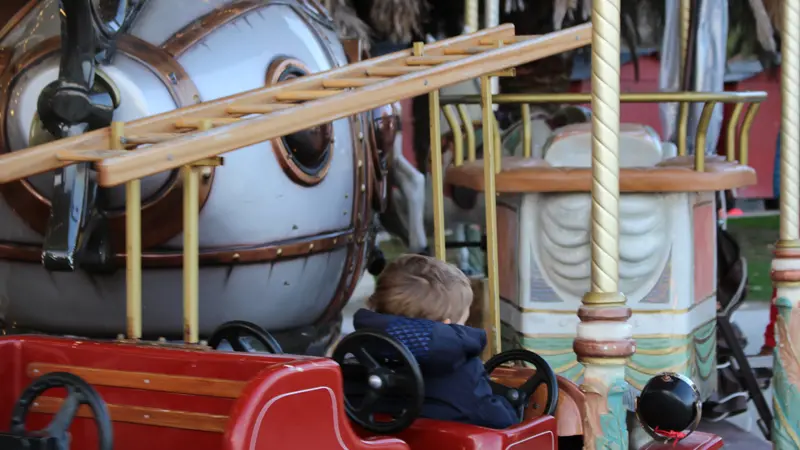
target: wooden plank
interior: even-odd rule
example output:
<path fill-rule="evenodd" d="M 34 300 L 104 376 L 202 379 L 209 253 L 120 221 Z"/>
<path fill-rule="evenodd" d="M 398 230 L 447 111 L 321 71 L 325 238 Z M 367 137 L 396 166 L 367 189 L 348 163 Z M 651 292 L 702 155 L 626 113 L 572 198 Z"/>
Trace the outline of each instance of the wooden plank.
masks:
<path fill-rule="evenodd" d="M 404 75 L 425 70 L 425 67 L 421 66 L 383 66 L 379 67 L 368 68 L 365 73 L 370 76 L 391 77 L 401 76 Z"/>
<path fill-rule="evenodd" d="M 288 104 L 259 104 L 257 105 L 235 105 L 227 108 L 226 112 L 231 115 L 263 114 L 290 108 L 294 105 Z"/>
<path fill-rule="evenodd" d="M 150 133 L 152 134 L 136 135 L 130 135 L 122 137 L 122 143 L 125 145 L 138 145 L 151 144 L 163 142 L 182 136 L 182 133 Z"/>
<path fill-rule="evenodd" d="M 326 97 L 337 95 L 343 92 L 339 90 L 299 90 L 295 91 L 289 91 L 277 94 L 276 96 L 276 100 L 281 101 L 299 101 L 314 100 Z"/>
<path fill-rule="evenodd" d="M 112 421 L 154 426 L 220 433 L 224 433 L 228 416 L 183 411 L 167 410 L 158 408 L 113 404 L 106 404 Z M 55 414 L 61 406 L 63 399 L 45 396 L 36 398 L 30 412 L 46 414 Z M 88 405 L 81 405 L 76 415 L 82 418 L 93 418 L 94 416 Z"/>
<path fill-rule="evenodd" d="M 348 78 L 325 80 L 323 82 L 323 87 L 328 88 L 352 88 L 364 86 L 382 81 L 386 78 L 380 77 L 371 77 L 369 78 Z"/>
<path fill-rule="evenodd" d="M 85 367 L 44 363 L 30 363 L 27 367 L 27 373 L 32 379 L 53 372 L 67 372 L 79 376 L 90 384 L 101 386 L 136 389 L 223 398 L 237 399 L 247 382 L 228 380 L 153 373 L 91 368 Z"/>
<path fill-rule="evenodd" d="M 462 59 L 465 56 L 459 55 L 433 55 L 431 56 L 418 56 L 410 57 L 406 59 L 406 64 L 413 66 L 429 66 L 441 64 Z"/>
<path fill-rule="evenodd" d="M 180 119 L 176 120 L 173 124 L 175 128 L 198 128 L 202 125 L 204 121 L 210 121 L 211 125 L 216 127 L 217 126 L 227 125 L 235 123 L 242 119 L 236 118 L 192 118 L 190 119 Z"/>
<path fill-rule="evenodd" d="M 367 73 L 369 68 L 384 66 L 400 65 L 412 54 L 410 49 L 382 56 L 331 70 L 293 79 L 273 86 L 256 89 L 216 100 L 203 103 L 126 123 L 126 133 L 132 135 L 168 132 L 174 132 L 174 122 L 179 119 L 223 117 L 229 107 L 239 104 L 250 104 L 269 103 L 279 93 L 287 90 L 322 89 L 322 84 L 325 79 L 341 78 L 356 78 Z M 109 128 L 104 128 L 89 133 L 22 150 L 0 155 L 0 183 L 5 183 L 63 167 L 70 163 L 57 159 L 56 152 L 60 150 L 74 150 L 103 149 L 107 148 L 109 139 Z M 486 29 L 469 35 L 463 35 L 433 43 L 425 47 L 427 52 L 460 46 L 467 47 L 475 46 L 479 39 L 501 38 L 506 39 L 514 36 L 514 25 L 503 25 L 498 27 Z"/>
<path fill-rule="evenodd" d="M 126 150 L 63 150 L 57 152 L 56 156 L 59 160 L 69 162 L 94 162 L 126 153 Z"/>
<path fill-rule="evenodd" d="M 436 66 L 397 78 L 377 83 L 331 97 L 308 102 L 291 109 L 260 116 L 225 127 L 221 127 L 166 143 L 159 144 L 97 163 L 99 184 L 105 187 L 115 186 L 131 180 L 179 167 L 196 160 L 218 155 L 345 117 L 403 99 L 420 95 L 488 73 L 513 67 L 587 45 L 591 42 L 591 24 L 587 23 L 540 37 Z"/>

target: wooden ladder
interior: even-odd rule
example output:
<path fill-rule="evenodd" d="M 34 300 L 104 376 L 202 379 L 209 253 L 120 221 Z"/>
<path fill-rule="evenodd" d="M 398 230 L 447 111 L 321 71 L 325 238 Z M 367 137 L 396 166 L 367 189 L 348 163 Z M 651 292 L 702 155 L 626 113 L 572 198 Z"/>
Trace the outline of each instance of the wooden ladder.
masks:
<path fill-rule="evenodd" d="M 110 187 L 183 166 L 196 165 L 225 153 L 365 111 L 403 99 L 428 93 L 443 87 L 489 74 L 509 74 L 508 70 L 522 64 L 587 45 L 591 39 L 591 24 L 580 26 L 541 36 L 515 36 L 513 25 L 505 25 L 427 45 L 417 44 L 414 48 L 247 92 L 145 118 L 0 156 L 0 183 L 5 183 L 79 162 L 94 162 L 98 172 L 98 181 L 101 186 Z"/>

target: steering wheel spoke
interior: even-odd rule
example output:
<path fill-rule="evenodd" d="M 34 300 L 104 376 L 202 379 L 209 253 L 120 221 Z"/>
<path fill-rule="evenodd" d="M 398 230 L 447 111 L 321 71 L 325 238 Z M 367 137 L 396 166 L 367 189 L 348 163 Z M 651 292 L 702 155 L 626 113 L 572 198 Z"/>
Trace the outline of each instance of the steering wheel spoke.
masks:
<path fill-rule="evenodd" d="M 269 333 L 261 327 L 250 322 L 237 320 L 224 323 L 217 328 L 212 334 L 208 341 L 208 345 L 215 349 L 219 349 L 220 345 L 223 341 L 228 343 L 234 352 L 246 352 L 251 353 L 261 351 L 254 348 L 250 341 L 256 341 L 267 353 L 278 354 L 282 353 L 282 348 L 275 338 Z"/>
<path fill-rule="evenodd" d="M 354 354 L 357 361 L 369 371 L 373 371 L 377 370 L 381 367 L 372 355 L 364 348 L 359 348 Z"/>
<path fill-rule="evenodd" d="M 65 436 L 77 413 L 80 406 L 87 402 L 80 394 L 76 392 L 75 388 L 71 386 L 67 386 L 67 395 L 53 418 L 46 428 L 43 430 L 46 435 L 57 437 Z"/>
<path fill-rule="evenodd" d="M 547 380 L 545 375 L 541 372 L 537 371 L 535 375 L 528 379 L 523 385 L 519 387 L 519 390 L 529 397 L 534 394 L 534 393 L 541 384 L 546 384 Z"/>
<path fill-rule="evenodd" d="M 528 363 L 534 366 L 536 372 L 532 375 L 518 388 L 512 388 L 496 382 L 490 382 L 494 394 L 504 396 L 518 411 L 520 421 L 524 420 L 525 410 L 537 389 L 544 384 L 547 388 L 547 399 L 544 406 L 544 414 L 554 415 L 558 400 L 558 390 L 557 377 L 547 362 L 537 354 L 523 349 L 516 349 L 500 353 L 489 360 L 484 365 L 486 372 L 490 375 L 496 369 L 510 362 L 521 362 Z"/>
<path fill-rule="evenodd" d="M 11 419 L 11 433 L 21 437 L 30 436 L 45 436 L 56 440 L 56 448 L 65 450 L 69 448 L 70 437 L 68 431 L 81 406 L 86 405 L 90 409 L 98 431 L 98 450 L 113 450 L 113 430 L 107 406 L 97 391 L 85 381 L 76 375 L 64 372 L 52 372 L 41 376 L 33 382 L 23 391 L 13 409 Z M 56 388 L 65 388 L 67 394 L 53 418 L 45 428 L 39 431 L 27 431 L 26 426 L 26 420 L 31 408 L 35 402 L 44 392 Z"/>
<path fill-rule="evenodd" d="M 410 351 L 397 340 L 384 333 L 370 330 L 360 330 L 343 338 L 333 352 L 332 359 L 341 366 L 344 379 L 344 400 L 346 413 L 351 420 L 368 431 L 378 434 L 389 434 L 401 431 L 409 426 L 421 411 L 424 394 L 424 387 L 421 373 L 417 363 Z"/>

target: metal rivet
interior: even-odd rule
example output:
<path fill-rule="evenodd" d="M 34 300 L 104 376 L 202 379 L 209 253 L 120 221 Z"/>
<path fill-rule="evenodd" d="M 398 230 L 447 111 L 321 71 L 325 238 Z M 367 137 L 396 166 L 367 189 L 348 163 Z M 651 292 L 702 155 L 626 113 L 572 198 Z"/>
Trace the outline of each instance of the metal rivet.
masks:
<path fill-rule="evenodd" d="M 281 248 L 278 248 L 276 253 L 278 254 L 276 255 L 280 255 L 278 256 L 282 255 L 283 252 Z"/>
<path fill-rule="evenodd" d="M 333 242 L 334 245 L 337 244 L 338 240 L 339 239 L 334 238 L 332 242 Z"/>
<path fill-rule="evenodd" d="M 358 159 L 357 166 L 359 168 L 361 168 L 363 165 L 363 161 L 359 160 Z"/>
<path fill-rule="evenodd" d="M 232 256 L 233 260 L 239 260 L 240 258 L 240 254 L 238 253 L 234 253 Z"/>
<path fill-rule="evenodd" d="M 366 188 L 364 184 L 362 184 L 360 188 L 361 192 L 365 192 Z"/>
<path fill-rule="evenodd" d="M 363 132 L 359 132 L 358 134 L 358 138 L 359 140 L 363 140 L 364 139 L 364 135 Z"/>
<path fill-rule="evenodd" d="M 311 243 L 309 246 L 309 250 L 313 250 L 315 246 L 314 243 Z"/>

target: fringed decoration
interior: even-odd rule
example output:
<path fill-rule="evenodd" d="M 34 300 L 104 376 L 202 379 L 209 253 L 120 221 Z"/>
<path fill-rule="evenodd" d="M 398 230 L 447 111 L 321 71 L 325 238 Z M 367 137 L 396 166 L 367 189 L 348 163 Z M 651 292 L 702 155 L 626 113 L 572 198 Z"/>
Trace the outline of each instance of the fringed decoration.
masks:
<path fill-rule="evenodd" d="M 424 16 L 429 10 L 429 6 L 426 0 L 381 0 L 375 2 L 370 11 L 370 21 L 374 29 L 385 39 L 394 42 L 411 42 L 414 37 L 422 34 L 422 24 Z"/>
<path fill-rule="evenodd" d="M 357 14 L 354 8 L 349 4 L 348 0 L 330 0 L 331 11 L 330 12 L 337 30 L 340 38 L 346 39 L 355 38 L 360 39 L 365 48 L 368 52 L 370 45 L 372 32 L 370 28 Z"/>

